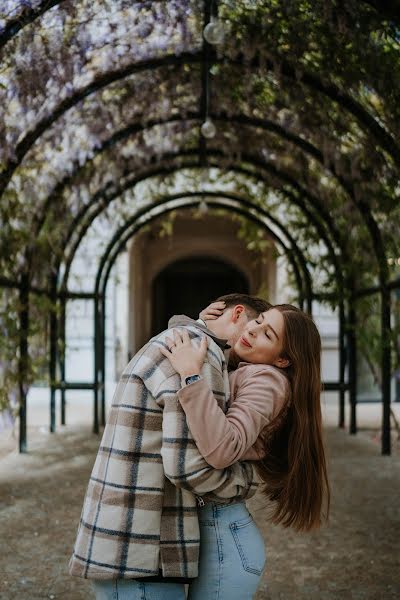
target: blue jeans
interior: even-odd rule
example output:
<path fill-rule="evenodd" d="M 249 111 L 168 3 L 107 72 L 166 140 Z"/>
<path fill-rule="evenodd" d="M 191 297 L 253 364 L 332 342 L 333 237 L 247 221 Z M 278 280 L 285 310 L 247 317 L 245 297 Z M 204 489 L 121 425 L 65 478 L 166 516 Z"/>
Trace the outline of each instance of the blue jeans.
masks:
<path fill-rule="evenodd" d="M 201 542 L 200 549 L 199 576 L 190 584 L 188 600 L 251 600 L 256 592 L 265 565 L 266 557 L 264 541 L 244 503 L 225 505 L 210 503 L 198 509 Z M 97 600 L 185 600 L 184 584 L 164 583 L 155 583 L 122 579 L 117 580 L 98 580 L 93 582 Z"/>
<path fill-rule="evenodd" d="M 245 504 L 241 502 L 229 505 L 207 504 L 198 510 L 200 526 L 200 553 L 199 576 L 190 584 L 188 600 L 251 600 L 256 592 L 266 561 L 266 555 L 264 541 Z"/>
<path fill-rule="evenodd" d="M 120 579 L 116 580 L 94 580 L 92 584 L 95 594 L 97 600 L 186 600 L 184 584 L 174 583 L 163 583 L 138 581 L 126 579 Z"/>

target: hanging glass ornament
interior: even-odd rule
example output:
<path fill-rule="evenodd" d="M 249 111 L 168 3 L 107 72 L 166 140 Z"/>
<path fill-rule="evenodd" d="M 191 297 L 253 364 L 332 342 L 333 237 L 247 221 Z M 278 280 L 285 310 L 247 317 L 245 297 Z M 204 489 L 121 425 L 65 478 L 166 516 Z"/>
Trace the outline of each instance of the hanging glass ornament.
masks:
<path fill-rule="evenodd" d="M 225 35 L 224 26 L 222 22 L 218 19 L 212 16 L 210 21 L 205 27 L 203 31 L 203 35 L 205 39 L 209 44 L 214 45 L 219 45 L 223 43 Z"/>
<path fill-rule="evenodd" d="M 203 198 L 199 204 L 199 212 L 201 215 L 205 215 L 208 211 L 208 205 L 205 199 Z"/>
<path fill-rule="evenodd" d="M 216 133 L 216 128 L 212 121 L 210 119 L 206 119 L 206 120 L 201 126 L 201 134 L 207 139 L 211 139 L 215 137 Z"/>

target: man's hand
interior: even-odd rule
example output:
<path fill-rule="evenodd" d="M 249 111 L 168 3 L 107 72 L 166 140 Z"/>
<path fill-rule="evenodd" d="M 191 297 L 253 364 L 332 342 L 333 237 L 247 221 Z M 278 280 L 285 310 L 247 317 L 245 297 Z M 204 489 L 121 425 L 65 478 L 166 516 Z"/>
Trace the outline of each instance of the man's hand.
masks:
<path fill-rule="evenodd" d="M 223 301 L 218 301 L 212 303 L 200 312 L 199 317 L 201 319 L 204 321 L 210 320 L 214 320 L 221 316 L 226 307 L 225 302 Z"/>
<path fill-rule="evenodd" d="M 191 375 L 199 374 L 203 365 L 207 351 L 208 345 L 208 339 L 206 336 L 202 337 L 201 341 L 199 346 L 195 346 L 190 339 L 188 331 L 183 328 L 182 332 L 173 331 L 174 339 L 166 337 L 165 342 L 169 350 L 161 348 L 161 353 L 168 358 L 175 370 L 178 372 L 182 379 Z"/>

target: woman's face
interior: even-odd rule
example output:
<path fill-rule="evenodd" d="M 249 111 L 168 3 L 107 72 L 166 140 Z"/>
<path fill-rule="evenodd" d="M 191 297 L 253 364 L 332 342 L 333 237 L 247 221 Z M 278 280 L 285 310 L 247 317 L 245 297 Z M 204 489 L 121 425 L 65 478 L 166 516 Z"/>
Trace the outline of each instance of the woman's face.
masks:
<path fill-rule="evenodd" d="M 286 367 L 288 362 L 280 358 L 283 346 L 284 323 L 284 319 L 281 313 L 274 308 L 262 313 L 254 320 L 248 322 L 241 336 L 234 346 L 234 350 L 239 357 L 244 361 L 252 363 L 274 365 L 280 367 Z"/>

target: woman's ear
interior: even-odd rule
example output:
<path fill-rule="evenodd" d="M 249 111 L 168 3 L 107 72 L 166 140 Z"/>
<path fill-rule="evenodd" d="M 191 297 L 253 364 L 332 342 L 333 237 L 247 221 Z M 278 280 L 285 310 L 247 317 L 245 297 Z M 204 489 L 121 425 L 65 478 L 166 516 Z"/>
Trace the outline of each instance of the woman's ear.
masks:
<path fill-rule="evenodd" d="M 283 368 L 281 369 L 287 368 L 290 364 L 290 360 L 282 357 L 280 357 L 274 361 L 273 365 L 279 368 Z"/>
<path fill-rule="evenodd" d="M 238 304 L 233 307 L 232 314 L 232 318 L 231 316 L 232 322 L 236 323 L 240 317 L 240 316 L 245 310 L 245 309 L 244 305 Z"/>

